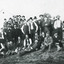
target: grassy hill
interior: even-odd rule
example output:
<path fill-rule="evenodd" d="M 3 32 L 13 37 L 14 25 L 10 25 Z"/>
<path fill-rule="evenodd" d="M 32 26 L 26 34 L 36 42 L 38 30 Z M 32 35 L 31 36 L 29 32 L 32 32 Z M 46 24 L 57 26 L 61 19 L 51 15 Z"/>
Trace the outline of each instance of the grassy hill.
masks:
<path fill-rule="evenodd" d="M 64 64 L 64 51 L 62 51 L 56 52 L 58 51 L 51 52 L 45 51 L 47 52 L 43 52 L 41 50 L 32 52 L 22 55 L 22 56 L 17 54 L 15 55 L 9 56 L 5 58 L 1 58 L 0 60 L 0 64 Z"/>

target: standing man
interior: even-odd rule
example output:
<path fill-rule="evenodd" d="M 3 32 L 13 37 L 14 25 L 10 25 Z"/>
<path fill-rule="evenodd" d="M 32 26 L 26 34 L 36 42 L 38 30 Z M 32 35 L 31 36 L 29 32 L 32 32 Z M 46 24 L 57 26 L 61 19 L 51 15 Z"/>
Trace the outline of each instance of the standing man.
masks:
<path fill-rule="evenodd" d="M 22 21 L 23 22 L 25 23 L 26 21 L 26 19 L 24 15 L 22 17 L 21 15 Z"/>
<path fill-rule="evenodd" d="M 41 35 L 41 33 L 43 30 L 43 25 L 42 27 L 43 23 L 43 15 L 39 15 L 40 19 L 36 21 L 36 23 L 38 26 L 38 35 Z"/>
<path fill-rule="evenodd" d="M 8 23 L 6 18 L 5 17 L 3 27 L 6 28 Z"/>
<path fill-rule="evenodd" d="M 59 15 L 55 17 L 57 18 L 57 19 L 54 24 L 54 28 L 57 32 L 60 40 L 62 39 L 62 34 L 61 25 L 62 21 L 60 20 L 60 16 Z"/>
<path fill-rule="evenodd" d="M 29 32 L 29 28 L 28 23 L 27 21 L 21 28 L 22 33 L 25 35 L 27 34 L 28 36 Z"/>
<path fill-rule="evenodd" d="M 31 16 L 28 23 L 29 29 L 29 33 L 32 40 L 32 42 L 35 35 L 35 31 L 36 33 L 38 31 L 38 27 L 36 23 L 35 23 L 32 18 Z"/>
<path fill-rule="evenodd" d="M 21 30 L 16 27 L 18 26 L 14 25 L 14 29 L 12 31 L 12 37 L 16 48 L 17 44 L 18 38 L 19 35 L 21 38 Z"/>
<path fill-rule="evenodd" d="M 50 20 L 46 17 L 44 17 L 44 28 L 45 36 L 48 31 L 50 34 Z"/>

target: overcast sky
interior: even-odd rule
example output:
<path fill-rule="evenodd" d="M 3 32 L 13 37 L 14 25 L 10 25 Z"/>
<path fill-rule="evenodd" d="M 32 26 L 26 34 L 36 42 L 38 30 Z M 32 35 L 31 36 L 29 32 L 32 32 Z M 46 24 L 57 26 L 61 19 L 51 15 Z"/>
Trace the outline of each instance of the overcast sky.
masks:
<path fill-rule="evenodd" d="M 60 15 L 63 20 L 64 16 L 64 0 L 0 0 L 0 27 L 2 27 L 4 17 L 5 18 L 7 18 L 13 15 L 19 14 L 24 15 L 25 15 L 28 19 L 31 15 L 32 17 L 36 15 L 36 16 L 40 15 L 38 14 L 49 13 L 53 16 Z M 1 12 L 4 11 L 4 14 Z"/>

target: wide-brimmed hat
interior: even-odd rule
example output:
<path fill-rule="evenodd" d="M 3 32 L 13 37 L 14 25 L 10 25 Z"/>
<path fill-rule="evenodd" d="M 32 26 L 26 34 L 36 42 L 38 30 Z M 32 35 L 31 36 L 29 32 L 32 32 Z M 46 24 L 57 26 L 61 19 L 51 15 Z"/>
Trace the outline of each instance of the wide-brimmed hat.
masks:
<path fill-rule="evenodd" d="M 39 17 L 43 17 L 45 15 L 41 14 L 40 13 Z"/>
<path fill-rule="evenodd" d="M 59 14 L 58 16 L 57 14 L 56 18 L 60 18 Z"/>

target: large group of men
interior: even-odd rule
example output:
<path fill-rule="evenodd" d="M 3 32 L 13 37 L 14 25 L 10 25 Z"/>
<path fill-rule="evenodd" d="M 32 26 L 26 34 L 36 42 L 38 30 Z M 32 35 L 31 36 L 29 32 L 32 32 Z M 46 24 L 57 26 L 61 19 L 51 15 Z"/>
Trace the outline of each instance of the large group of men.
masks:
<path fill-rule="evenodd" d="M 10 17 L 7 21 L 6 17 L 4 20 L 5 21 L 3 25 L 3 28 L 1 28 L 0 39 L 0 54 L 4 54 L 2 55 L 6 54 L 10 54 L 16 52 L 14 53 L 19 53 L 17 52 L 23 50 L 27 51 L 36 50 L 42 49 L 42 51 L 48 49 L 48 51 L 51 51 L 52 48 L 56 48 L 58 52 L 59 51 L 62 49 L 63 49 L 64 32 L 64 21 L 62 21 L 60 20 L 60 16 L 58 15 L 55 17 L 51 17 L 50 14 L 41 14 L 40 16 L 39 14 L 39 20 L 36 16 L 32 17 L 28 18 L 30 19 L 26 19 L 24 15 L 23 16 L 19 15 L 16 15 L 11 18 Z"/>

